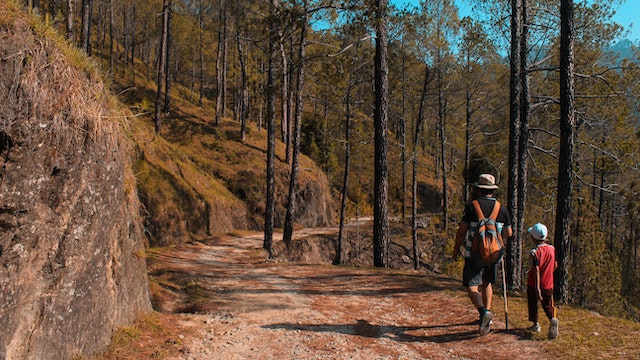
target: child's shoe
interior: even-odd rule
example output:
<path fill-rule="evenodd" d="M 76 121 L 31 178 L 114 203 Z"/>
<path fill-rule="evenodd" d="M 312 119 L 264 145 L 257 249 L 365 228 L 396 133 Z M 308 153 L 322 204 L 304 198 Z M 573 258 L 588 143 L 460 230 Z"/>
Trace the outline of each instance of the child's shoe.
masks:
<path fill-rule="evenodd" d="M 538 323 L 534 323 L 533 325 L 526 329 L 532 332 L 539 333 L 541 331 L 541 327 Z"/>
<path fill-rule="evenodd" d="M 550 325 L 548 334 L 548 338 L 551 339 L 555 339 L 558 335 L 558 327 L 559 323 L 558 319 L 554 317 L 555 318 L 550 319 Z"/>

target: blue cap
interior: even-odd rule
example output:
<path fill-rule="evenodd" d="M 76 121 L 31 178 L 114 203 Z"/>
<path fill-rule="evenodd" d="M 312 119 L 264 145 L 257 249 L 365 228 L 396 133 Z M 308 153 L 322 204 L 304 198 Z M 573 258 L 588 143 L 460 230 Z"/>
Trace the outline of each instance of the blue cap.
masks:
<path fill-rule="evenodd" d="M 542 241 L 546 240 L 548 233 L 547 228 L 544 224 L 538 223 L 536 223 L 536 224 L 529 228 L 528 231 L 534 239 L 541 241 Z"/>

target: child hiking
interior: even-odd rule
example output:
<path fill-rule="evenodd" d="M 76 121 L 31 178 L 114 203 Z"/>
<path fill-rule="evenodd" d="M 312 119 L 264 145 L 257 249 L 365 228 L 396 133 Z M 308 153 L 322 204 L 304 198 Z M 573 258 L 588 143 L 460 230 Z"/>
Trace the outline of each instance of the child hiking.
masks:
<path fill-rule="evenodd" d="M 505 243 L 512 234 L 510 218 L 507 208 L 501 206 L 494 196 L 495 191 L 498 187 L 495 182 L 495 177 L 490 174 L 481 174 L 474 186 L 477 192 L 477 199 L 466 204 L 464 213 L 457 230 L 453 255 L 454 262 L 462 255 L 464 256 L 463 285 L 467 290 L 470 300 L 478 311 L 480 319 L 479 324 L 479 334 L 483 336 L 489 333 L 493 315 L 490 311 L 493 291 L 492 286 L 496 279 L 497 268 L 496 263 L 479 263 L 472 252 L 472 241 L 477 232 L 481 222 L 478 213 L 482 212 L 481 216 L 486 217 L 495 213 L 496 232 L 500 232 Z M 479 207 L 478 212 L 475 207 Z"/>
<path fill-rule="evenodd" d="M 538 301 L 540 302 L 544 311 L 550 322 L 548 334 L 548 339 L 555 339 L 558 335 L 558 320 L 556 316 L 556 310 L 553 299 L 554 289 L 554 271 L 557 267 L 554 246 L 547 243 L 548 234 L 546 226 L 540 223 L 537 223 L 528 229 L 528 231 L 535 245 L 530 254 L 530 268 L 528 273 L 527 288 L 529 320 L 534 324 L 528 329 L 534 332 L 539 332 L 541 328 L 538 321 Z"/>

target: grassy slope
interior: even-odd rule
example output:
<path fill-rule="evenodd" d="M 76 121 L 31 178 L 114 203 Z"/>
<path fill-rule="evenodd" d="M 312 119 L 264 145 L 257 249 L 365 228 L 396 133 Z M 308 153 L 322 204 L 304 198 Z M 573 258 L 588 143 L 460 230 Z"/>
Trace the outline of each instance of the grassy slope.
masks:
<path fill-rule="evenodd" d="M 124 76 L 119 70 L 114 74 L 113 87 L 119 98 L 132 109 L 132 135 L 137 147 L 137 161 L 135 167 L 141 198 L 147 212 L 147 226 L 153 247 L 174 244 L 240 229 L 258 230 L 262 227 L 265 191 L 264 175 L 266 171 L 266 134 L 264 129 L 258 129 L 254 123 L 249 124 L 245 142 L 240 141 L 240 123 L 224 117 L 217 127 L 213 121 L 213 107 L 210 101 L 199 107 L 187 100 L 192 94 L 178 84 L 173 85 L 171 112 L 163 120 L 160 136 L 154 136 L 152 117 L 155 85 L 147 80 L 142 64 L 138 64 L 134 82 L 129 68 Z M 300 162 L 299 188 L 314 199 L 301 200 L 299 220 L 302 226 L 321 226 L 335 221 L 335 208 L 326 177 L 318 167 L 306 157 L 302 155 Z M 284 207 L 288 186 L 289 167 L 284 160 L 285 146 L 278 141 L 276 153 L 276 227 L 281 226 L 284 219 Z"/>

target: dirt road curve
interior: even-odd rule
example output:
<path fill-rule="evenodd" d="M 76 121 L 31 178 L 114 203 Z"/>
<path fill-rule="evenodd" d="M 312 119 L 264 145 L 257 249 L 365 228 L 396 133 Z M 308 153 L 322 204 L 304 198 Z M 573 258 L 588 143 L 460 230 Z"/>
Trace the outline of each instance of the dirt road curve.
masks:
<path fill-rule="evenodd" d="M 181 335 L 181 356 L 176 359 L 382 359 L 543 359 L 548 357 L 533 342 L 520 338 L 521 332 L 506 332 L 500 306 L 496 311 L 492 333 L 481 338 L 477 334 L 477 313 L 463 294 L 457 280 L 427 277 L 423 274 L 319 265 L 301 265 L 265 260 L 262 250 L 262 233 L 239 237 L 225 236 L 204 244 L 187 245 L 159 257 L 156 265 L 165 271 L 190 273 L 202 289 L 197 314 L 180 314 L 177 325 L 190 335 Z"/>

